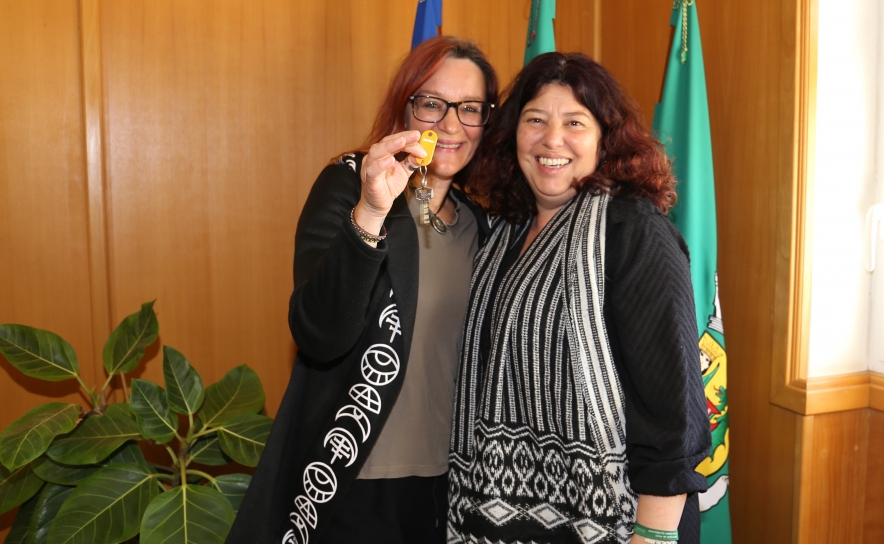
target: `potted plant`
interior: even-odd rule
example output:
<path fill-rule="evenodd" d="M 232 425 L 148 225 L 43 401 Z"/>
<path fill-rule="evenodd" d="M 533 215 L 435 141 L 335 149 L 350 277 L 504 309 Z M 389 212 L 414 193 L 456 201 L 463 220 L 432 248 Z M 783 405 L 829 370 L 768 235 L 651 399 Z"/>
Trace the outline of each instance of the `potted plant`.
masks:
<path fill-rule="evenodd" d="M 81 379 L 76 355 L 70 344 L 54 333 L 21 325 L 0 324 L 0 352 L 13 366 L 28 376 L 50 381 L 77 380 L 92 406 L 55 402 L 37 406 L 0 431 L 0 514 L 21 505 L 5 544 L 112 544 L 139 538 L 141 543 L 223 543 L 251 478 L 246 473 L 213 476 L 193 467 L 193 463 L 216 466 L 232 462 L 256 467 L 273 420 L 260 412 L 266 398 L 258 375 L 245 364 L 230 370 L 220 381 L 206 388 L 197 372 L 179 351 L 163 345 L 163 372 L 166 389 L 148 380 L 133 379 L 127 384 L 126 374 L 136 369 L 147 347 L 157 340 L 159 328 L 152 301 L 122 321 L 109 338 L 101 355 L 108 377 L 99 389 L 91 388 Z M 139 441 L 164 445 L 170 456 L 168 466 L 147 463 L 139 446 Z M 124 402 L 108 403 L 107 390 L 117 375 L 122 383 Z M 188 425 L 179 425 L 179 415 Z"/>

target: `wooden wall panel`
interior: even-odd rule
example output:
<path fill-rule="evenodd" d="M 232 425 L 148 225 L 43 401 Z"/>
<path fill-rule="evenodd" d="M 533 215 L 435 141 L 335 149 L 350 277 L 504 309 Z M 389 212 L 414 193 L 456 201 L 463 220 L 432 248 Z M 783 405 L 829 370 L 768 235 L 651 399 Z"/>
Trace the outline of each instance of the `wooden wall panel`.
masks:
<path fill-rule="evenodd" d="M 601 60 L 603 65 L 608 68 L 621 84 L 639 104 L 644 115 L 646 126 L 651 127 L 655 104 L 660 101 L 672 30 L 669 24 L 672 2 L 647 0 L 629 0 L 620 2 L 601 2 Z M 707 32 L 705 22 L 701 20 L 704 36 Z"/>
<path fill-rule="evenodd" d="M 0 1 L 0 242 L 4 252 L 0 264 L 0 323 L 21 323 L 57 332 L 74 346 L 85 382 L 92 383 L 95 373 L 91 318 L 87 221 L 88 217 L 85 171 L 78 28 L 77 0 L 35 0 L 24 2 L 5 0 Z M 24 376 L 0 356 L 0 429 L 34 406 L 51 400 L 82 402 L 75 381 L 50 383 Z M 4 538 L 14 516 L 8 514 L 0 517 L 0 539 Z"/>
<path fill-rule="evenodd" d="M 865 501 L 864 507 L 863 544 L 878 544 L 884 541 L 884 412 L 876 410 L 869 410 L 868 449 Z"/>
<path fill-rule="evenodd" d="M 811 477 L 802 482 L 801 496 L 802 508 L 805 512 L 799 532 L 799 544 L 822 543 L 862 542 L 867 461 L 869 453 L 869 409 L 814 416 L 812 445 L 806 460 Z"/>

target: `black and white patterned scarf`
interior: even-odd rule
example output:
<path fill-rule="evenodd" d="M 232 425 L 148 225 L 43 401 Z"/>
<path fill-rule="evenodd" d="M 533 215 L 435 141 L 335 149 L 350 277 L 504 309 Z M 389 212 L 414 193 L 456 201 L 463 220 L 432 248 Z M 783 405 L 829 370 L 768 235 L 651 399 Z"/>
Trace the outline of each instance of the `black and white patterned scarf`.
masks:
<path fill-rule="evenodd" d="M 455 404 L 450 461 L 449 542 L 526 542 L 559 541 L 563 538 L 585 544 L 628 542 L 635 514 L 636 498 L 626 475 L 624 398 L 611 353 L 603 316 L 606 211 L 610 196 L 580 193 L 561 209 L 504 276 L 495 293 L 495 283 L 504 255 L 521 234 L 520 226 L 499 222 L 475 260 Z M 483 360 L 481 341 L 483 326 L 490 319 L 491 341 L 487 360 Z"/>

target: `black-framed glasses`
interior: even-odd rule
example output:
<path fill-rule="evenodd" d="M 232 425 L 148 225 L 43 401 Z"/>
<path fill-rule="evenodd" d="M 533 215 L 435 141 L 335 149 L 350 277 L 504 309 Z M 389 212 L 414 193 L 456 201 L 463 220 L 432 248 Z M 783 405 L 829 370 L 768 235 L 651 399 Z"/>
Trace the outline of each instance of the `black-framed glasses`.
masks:
<path fill-rule="evenodd" d="M 445 116 L 450 108 L 454 106 L 459 122 L 465 126 L 477 127 L 485 125 L 488 121 L 495 104 L 488 102 L 471 100 L 458 102 L 450 102 L 438 97 L 427 95 L 414 95 L 409 97 L 412 107 L 413 116 L 420 121 L 431 123 L 440 122 Z"/>

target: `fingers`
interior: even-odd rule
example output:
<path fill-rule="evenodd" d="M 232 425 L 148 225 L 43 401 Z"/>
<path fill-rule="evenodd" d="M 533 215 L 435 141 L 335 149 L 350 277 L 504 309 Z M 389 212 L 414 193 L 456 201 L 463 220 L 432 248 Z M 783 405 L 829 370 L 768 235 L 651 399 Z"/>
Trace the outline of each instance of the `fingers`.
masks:
<path fill-rule="evenodd" d="M 363 161 L 363 167 L 364 179 L 373 179 L 378 177 L 388 170 L 395 167 L 396 162 L 395 155 L 402 152 L 409 152 L 409 157 L 413 156 L 419 158 L 426 157 L 426 152 L 418 143 L 420 136 L 419 131 L 404 131 L 386 137 L 379 142 L 373 145 Z M 401 164 L 409 175 L 412 170 L 407 166 L 411 165 L 416 167 L 416 161 L 407 157 Z"/>

